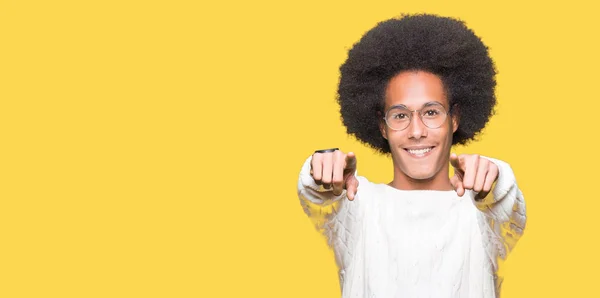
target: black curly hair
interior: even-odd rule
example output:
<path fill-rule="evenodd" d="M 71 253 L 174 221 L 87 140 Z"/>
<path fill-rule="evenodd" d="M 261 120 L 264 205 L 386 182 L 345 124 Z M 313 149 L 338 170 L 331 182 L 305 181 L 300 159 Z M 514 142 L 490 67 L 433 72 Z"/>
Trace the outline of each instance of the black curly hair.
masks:
<path fill-rule="evenodd" d="M 453 144 L 464 144 L 473 139 L 484 128 L 490 117 L 494 114 L 495 99 L 496 73 L 494 63 L 488 53 L 488 49 L 479 38 L 460 20 L 428 14 L 404 15 L 402 17 L 381 22 L 368 32 L 349 50 L 347 59 L 340 67 L 341 74 L 338 89 L 338 99 L 342 119 L 348 134 L 353 135 L 360 141 L 385 154 L 390 153 L 389 143 L 382 137 L 379 127 L 384 105 L 386 88 L 390 80 L 400 72 L 422 70 L 438 75 L 443 82 L 452 111 L 459 111 L 460 117 L 458 129 L 453 135 Z"/>

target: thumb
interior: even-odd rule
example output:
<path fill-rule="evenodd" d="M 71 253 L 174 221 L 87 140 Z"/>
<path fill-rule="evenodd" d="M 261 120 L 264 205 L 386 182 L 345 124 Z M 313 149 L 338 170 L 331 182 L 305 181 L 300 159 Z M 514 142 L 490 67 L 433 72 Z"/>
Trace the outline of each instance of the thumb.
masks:
<path fill-rule="evenodd" d="M 357 179 L 354 175 L 352 175 L 348 177 L 345 187 L 347 192 L 346 191 L 347 196 L 350 201 L 353 201 L 356 195 L 359 183 Z"/>

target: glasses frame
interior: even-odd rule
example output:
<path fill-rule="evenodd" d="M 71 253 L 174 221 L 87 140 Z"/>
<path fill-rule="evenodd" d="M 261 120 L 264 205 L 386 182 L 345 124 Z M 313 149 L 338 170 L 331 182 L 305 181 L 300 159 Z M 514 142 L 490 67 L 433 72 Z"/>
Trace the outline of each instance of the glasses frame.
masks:
<path fill-rule="evenodd" d="M 413 117 L 413 113 L 418 112 L 418 117 L 423 124 L 427 127 L 431 129 L 436 129 L 442 126 L 446 120 L 448 116 L 452 113 L 452 106 L 447 110 L 441 103 L 437 102 L 428 102 L 423 105 L 420 109 L 414 110 L 409 110 L 406 106 L 402 105 L 395 105 L 389 108 L 384 115 L 383 119 L 389 128 L 395 131 L 400 131 L 404 130 L 408 128 L 412 122 Z M 435 127 L 431 127 L 425 123 L 420 112 L 428 107 L 433 105 L 440 106 L 444 113 L 444 118 L 439 126 Z M 397 108 L 401 108 L 405 109 L 410 112 L 409 117 L 408 125 L 401 129 L 396 129 L 392 128 L 388 122 L 387 117 L 388 119 L 388 113 L 392 110 Z"/>

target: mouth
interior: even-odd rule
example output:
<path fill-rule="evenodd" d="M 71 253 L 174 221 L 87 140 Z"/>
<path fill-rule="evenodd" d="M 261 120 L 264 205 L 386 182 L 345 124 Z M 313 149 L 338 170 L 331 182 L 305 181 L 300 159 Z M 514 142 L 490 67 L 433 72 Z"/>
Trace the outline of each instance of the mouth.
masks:
<path fill-rule="evenodd" d="M 435 147 L 436 146 L 433 146 L 429 147 L 409 148 L 404 148 L 404 150 L 409 153 L 409 155 L 419 158 L 425 157 L 431 154 L 431 153 Z"/>

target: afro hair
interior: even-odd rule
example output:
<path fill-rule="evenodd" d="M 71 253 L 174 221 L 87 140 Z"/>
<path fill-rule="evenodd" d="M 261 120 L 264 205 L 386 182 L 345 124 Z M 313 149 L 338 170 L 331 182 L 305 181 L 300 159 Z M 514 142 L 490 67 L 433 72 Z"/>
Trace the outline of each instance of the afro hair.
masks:
<path fill-rule="evenodd" d="M 348 134 L 353 135 L 360 141 L 385 154 L 391 153 L 389 145 L 380 132 L 379 125 L 383 112 L 386 86 L 394 76 L 404 71 L 422 70 L 438 75 L 443 82 L 452 112 L 458 109 L 460 116 L 458 128 L 454 134 L 452 144 L 465 144 L 474 138 L 484 127 L 493 113 L 496 102 L 495 94 L 496 72 L 493 61 L 488 53 L 488 49 L 478 37 L 460 20 L 428 14 L 405 15 L 397 19 L 391 19 L 379 23 L 365 34 L 349 51 L 347 60 L 340 66 L 340 77 L 337 99 L 340 105 L 340 113 Z"/>

